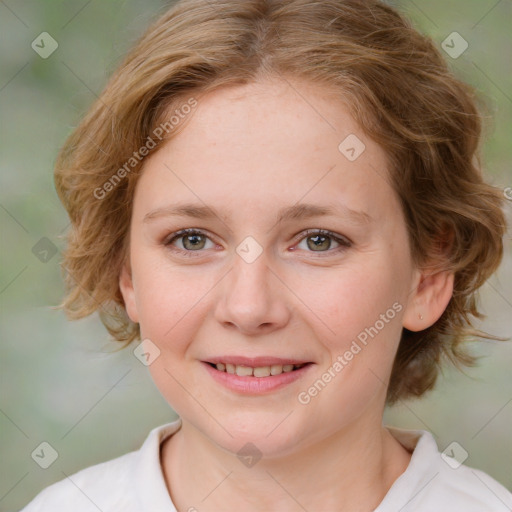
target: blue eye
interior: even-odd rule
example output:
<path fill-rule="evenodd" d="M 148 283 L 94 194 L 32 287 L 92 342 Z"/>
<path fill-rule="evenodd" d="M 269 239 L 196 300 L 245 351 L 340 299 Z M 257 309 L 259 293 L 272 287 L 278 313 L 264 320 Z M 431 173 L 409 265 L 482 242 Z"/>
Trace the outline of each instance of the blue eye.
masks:
<path fill-rule="evenodd" d="M 201 253 L 203 249 L 211 249 L 216 245 L 205 233 L 200 230 L 192 228 L 187 228 L 174 233 L 164 240 L 164 245 L 173 251 L 178 252 L 186 256 L 197 256 L 193 253 Z M 352 246 L 352 243 L 346 238 L 326 230 L 317 229 L 315 230 L 307 230 L 299 241 L 306 241 L 307 252 L 324 253 L 332 254 L 340 252 Z M 339 245 L 332 250 L 332 241 Z M 180 242 L 181 247 L 176 247 L 175 242 Z M 207 248 L 207 241 L 210 241 L 212 245 Z"/>

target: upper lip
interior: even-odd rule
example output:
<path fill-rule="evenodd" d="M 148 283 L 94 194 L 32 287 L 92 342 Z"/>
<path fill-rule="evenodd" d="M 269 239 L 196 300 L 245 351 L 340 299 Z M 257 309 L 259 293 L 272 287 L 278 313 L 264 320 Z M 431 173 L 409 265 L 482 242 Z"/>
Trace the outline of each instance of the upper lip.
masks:
<path fill-rule="evenodd" d="M 243 366 L 253 367 L 262 367 L 276 365 L 297 365 L 309 363 L 313 361 L 291 358 L 283 358 L 271 356 L 250 357 L 244 356 L 227 355 L 223 356 L 213 357 L 204 361 L 213 364 L 224 363 Z"/>

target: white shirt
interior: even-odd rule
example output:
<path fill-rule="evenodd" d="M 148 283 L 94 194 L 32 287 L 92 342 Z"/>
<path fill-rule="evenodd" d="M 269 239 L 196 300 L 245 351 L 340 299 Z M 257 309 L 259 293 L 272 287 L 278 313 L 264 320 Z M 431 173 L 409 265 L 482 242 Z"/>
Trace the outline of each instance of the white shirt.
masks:
<path fill-rule="evenodd" d="M 86 468 L 46 488 L 20 512 L 112 512 L 177 512 L 168 492 L 160 463 L 160 447 L 162 442 L 181 428 L 181 419 L 153 429 L 139 450 L 131 452 L 115 459 Z M 462 465 L 452 468 L 458 465 L 455 459 L 444 460 L 431 433 L 421 430 L 407 430 L 386 426 L 391 434 L 407 449 L 413 452 L 408 468 L 394 483 L 380 504 L 373 512 L 512 512 L 512 494 L 503 486 L 484 472 Z"/>

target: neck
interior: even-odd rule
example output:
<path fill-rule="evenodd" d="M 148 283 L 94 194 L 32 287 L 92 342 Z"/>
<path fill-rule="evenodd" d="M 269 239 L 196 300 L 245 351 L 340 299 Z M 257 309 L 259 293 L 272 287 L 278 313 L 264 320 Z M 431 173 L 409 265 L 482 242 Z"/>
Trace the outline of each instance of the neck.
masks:
<path fill-rule="evenodd" d="M 263 458 L 251 467 L 244 466 L 235 454 L 226 451 L 214 443 L 189 423 L 183 420 L 181 429 L 165 441 L 162 448 L 162 464 L 167 485 L 172 500 L 179 512 L 191 511 L 210 512 L 226 509 L 228 502 L 230 510 L 258 511 L 302 512 L 306 510 L 329 510 L 357 512 L 371 512 L 378 506 L 395 480 L 406 470 L 411 456 L 382 425 L 381 420 L 368 424 L 363 430 L 360 425 L 355 425 L 283 457 L 275 458 Z"/>

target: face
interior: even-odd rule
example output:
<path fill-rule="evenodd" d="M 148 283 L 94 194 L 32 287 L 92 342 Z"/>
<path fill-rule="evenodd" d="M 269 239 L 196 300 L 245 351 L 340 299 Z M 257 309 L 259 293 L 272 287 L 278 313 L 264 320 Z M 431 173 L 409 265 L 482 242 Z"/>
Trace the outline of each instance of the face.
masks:
<path fill-rule="evenodd" d="M 387 384 L 417 274 L 410 257 L 406 226 L 397 197 L 388 182 L 385 152 L 363 133 L 342 103 L 320 86 L 295 81 L 294 86 L 275 81 L 220 89 L 202 97 L 183 131 L 147 159 L 135 191 L 130 238 L 130 262 L 119 281 L 130 318 L 140 323 L 142 338 L 151 340 L 147 351 L 159 354 L 149 367 L 157 387 L 184 422 L 224 449 L 236 452 L 249 440 L 268 456 L 288 453 L 347 429 L 364 428 L 373 422 L 380 425 Z M 234 364 L 235 375 L 214 368 L 211 363 Z M 306 366 L 281 373 L 281 363 Z"/>

